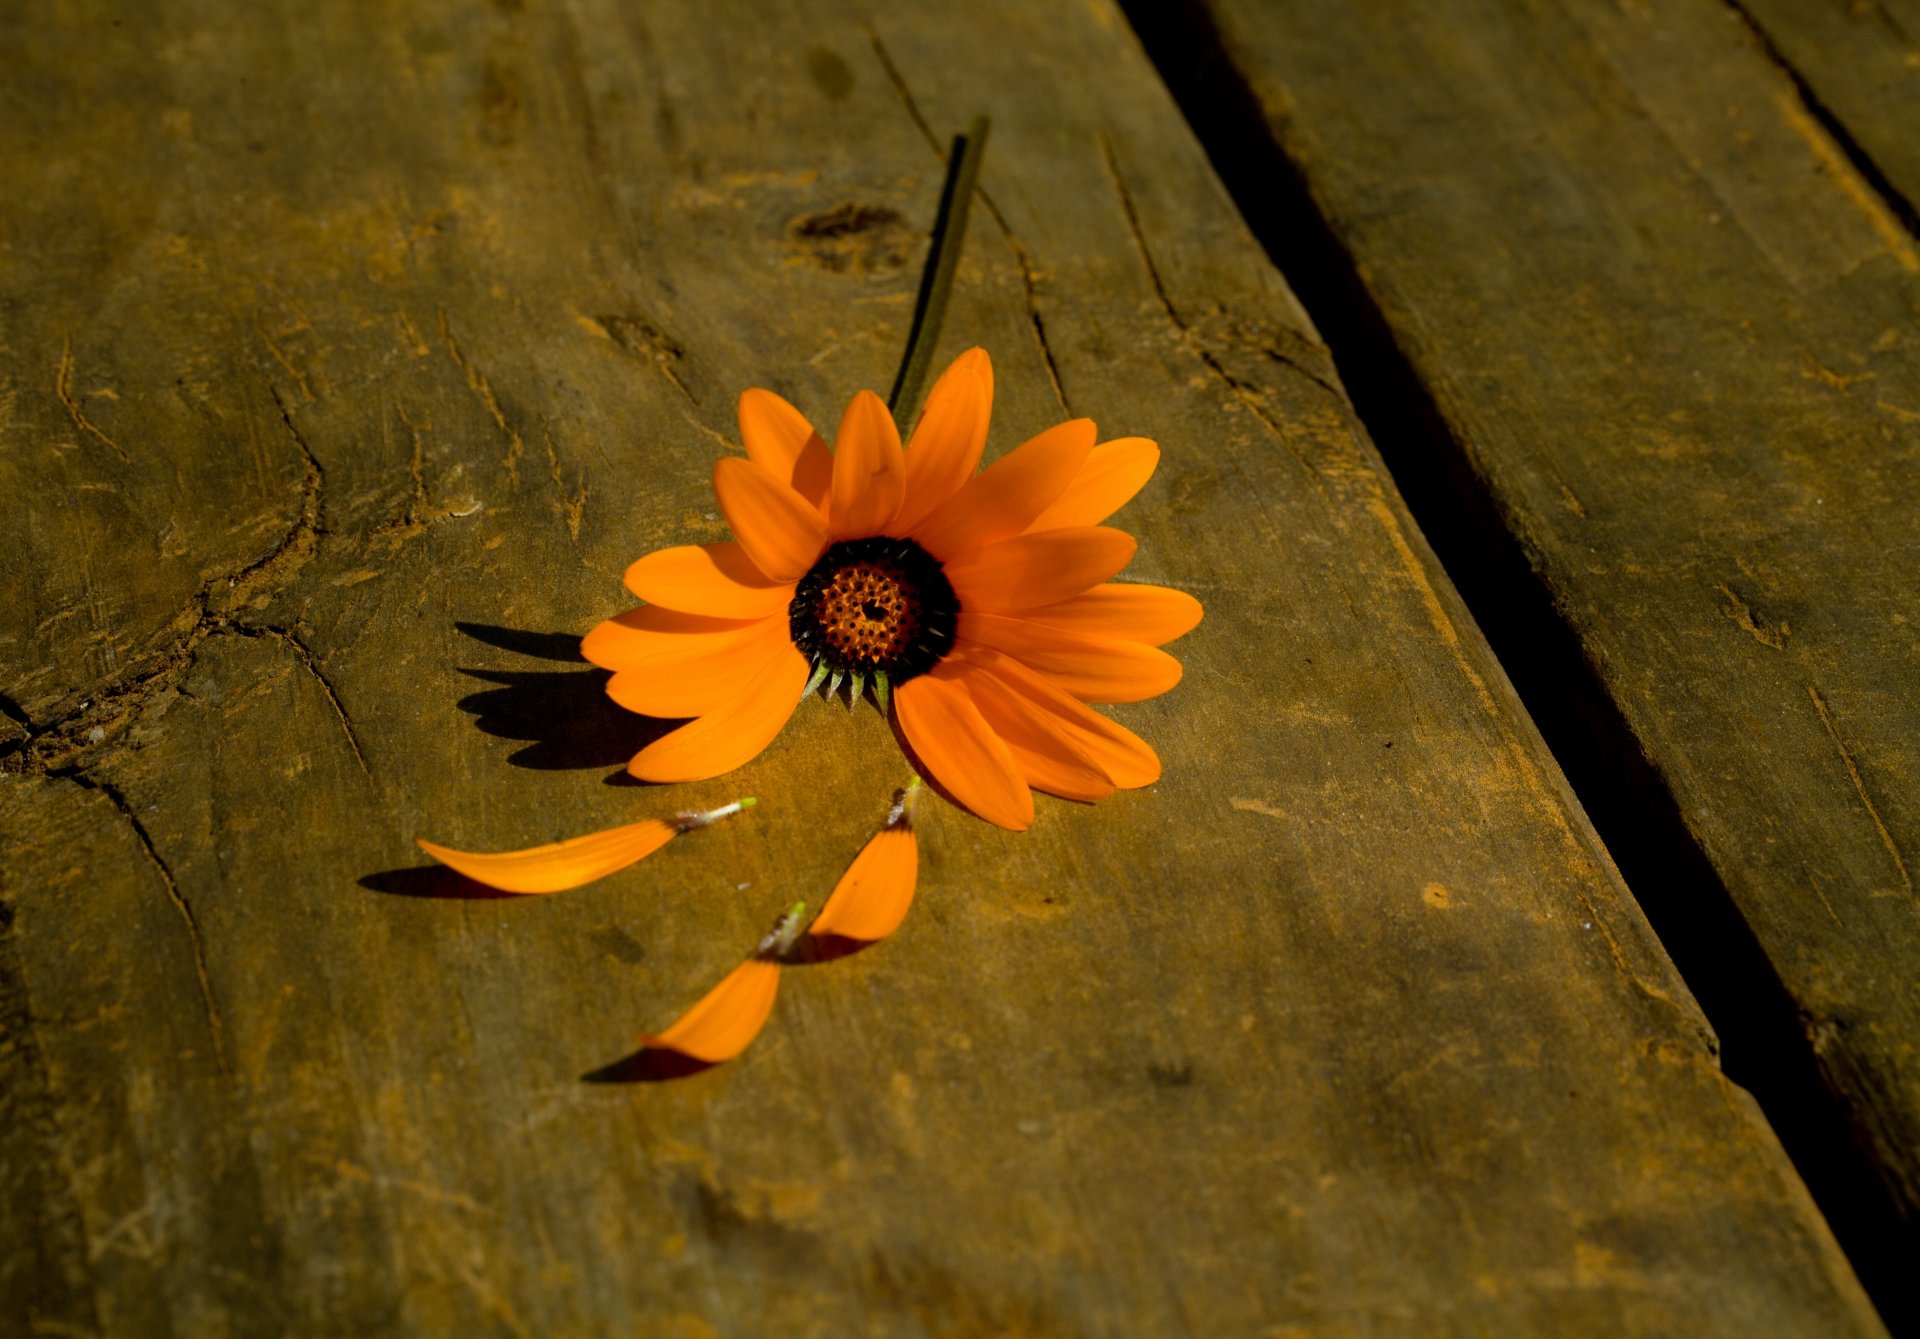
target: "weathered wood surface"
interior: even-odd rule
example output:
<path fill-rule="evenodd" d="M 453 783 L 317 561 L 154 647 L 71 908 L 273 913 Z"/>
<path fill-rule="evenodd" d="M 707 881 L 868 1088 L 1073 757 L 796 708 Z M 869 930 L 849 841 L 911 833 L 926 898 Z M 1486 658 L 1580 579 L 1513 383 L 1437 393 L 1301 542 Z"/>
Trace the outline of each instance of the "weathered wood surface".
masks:
<path fill-rule="evenodd" d="M 1736 10 L 1705 0 L 1647 6 L 1579 0 L 1524 6 L 1474 1 L 1373 6 L 1356 22 L 1340 4 L 1209 0 L 1218 39 L 1434 403 L 1460 458 L 1520 548 L 1659 783 L 1786 988 L 1824 1080 L 1843 1099 L 1895 1212 L 1920 1226 L 1920 796 L 1920 522 L 1920 251 L 1907 219 L 1858 170 Z M 1848 101 L 1849 53 L 1827 64 L 1833 108 L 1872 118 L 1890 107 L 1868 93 Z M 1920 119 L 1909 94 L 1898 120 L 1859 123 L 1858 143 L 1914 142 Z M 1757 12 L 1813 14 L 1837 7 L 1760 4 Z M 1704 905 L 1712 897 L 1699 886 L 1675 891 Z"/>
<path fill-rule="evenodd" d="M 1759 35 L 1765 47 L 1822 122 L 1832 129 L 1859 169 L 1910 233 L 1920 226 L 1920 8 L 1910 0 L 1819 0 L 1809 3 L 1786 0 L 1739 0 L 1738 6 Z"/>
<path fill-rule="evenodd" d="M 1711 1038 L 1361 435 L 1308 325 L 1249 237 L 1113 9 L 815 5 L 719 20 L 702 4 L 33 6 L 6 19 L 0 460 L 6 692 L 20 721 L 0 784 L 0 1318 L 50 1333 L 987 1334 L 1873 1333 L 1877 1321 L 1764 1121 L 1717 1069 Z M 763 757 L 730 778 L 664 791 L 602 785 L 636 739 L 564 640 L 625 603 L 617 574 L 648 547 L 721 535 L 706 482 L 742 386 L 768 383 L 830 422 L 853 387 L 885 384 L 901 344 L 942 167 L 931 141 L 984 108 L 997 126 L 947 343 L 986 343 L 998 360 L 997 448 L 1074 411 L 1164 443 L 1161 475 L 1126 517 L 1143 544 L 1133 574 L 1195 589 L 1210 605 L 1176 694 L 1117 713 L 1162 746 L 1165 781 L 1090 809 L 1048 801 L 1025 836 L 926 805 L 922 894 L 904 931 L 867 954 L 790 973 L 769 1033 L 740 1061 L 673 1085 L 582 1084 L 704 989 L 792 899 L 821 894 L 878 818 L 904 767 L 878 719 L 809 705 Z M 748 792 L 763 805 L 595 888 L 544 900 L 449 900 L 408 874 L 416 834 L 486 846 L 529 842 Z"/>

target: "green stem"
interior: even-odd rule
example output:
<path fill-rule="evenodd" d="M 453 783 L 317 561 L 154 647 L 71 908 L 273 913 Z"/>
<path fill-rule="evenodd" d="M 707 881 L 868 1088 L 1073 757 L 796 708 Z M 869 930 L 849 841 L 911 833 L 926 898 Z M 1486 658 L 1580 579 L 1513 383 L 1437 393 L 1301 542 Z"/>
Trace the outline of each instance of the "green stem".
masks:
<path fill-rule="evenodd" d="M 905 353 L 888 402 L 896 422 L 905 423 L 910 411 L 917 407 L 920 391 L 932 363 L 965 236 L 968 212 L 990 127 L 990 120 L 984 115 L 975 117 L 967 132 L 954 138 L 945 182 Z"/>

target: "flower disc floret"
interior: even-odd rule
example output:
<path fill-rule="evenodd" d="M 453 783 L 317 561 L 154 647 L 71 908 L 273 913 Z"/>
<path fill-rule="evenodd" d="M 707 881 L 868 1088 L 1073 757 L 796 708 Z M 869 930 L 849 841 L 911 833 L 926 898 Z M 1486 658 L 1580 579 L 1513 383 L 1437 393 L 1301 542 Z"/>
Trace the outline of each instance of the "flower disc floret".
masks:
<path fill-rule="evenodd" d="M 912 540 L 875 537 L 834 543 L 799 582 L 789 608 L 790 633 L 795 646 L 815 665 L 846 676 L 882 673 L 896 686 L 937 666 L 954 645 L 960 603 L 940 564 Z"/>

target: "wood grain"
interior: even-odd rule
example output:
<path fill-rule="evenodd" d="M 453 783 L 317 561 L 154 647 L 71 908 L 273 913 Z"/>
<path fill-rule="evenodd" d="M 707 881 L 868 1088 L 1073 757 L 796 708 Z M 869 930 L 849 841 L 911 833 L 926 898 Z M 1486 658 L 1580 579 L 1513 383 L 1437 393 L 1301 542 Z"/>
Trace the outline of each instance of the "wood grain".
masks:
<path fill-rule="evenodd" d="M 1387 479 L 1298 306 L 1253 242 L 1112 8 L 780 6 L 722 22 L 698 4 L 166 4 L 36 6 L 7 20 L 5 348 L 0 353 L 0 564 L 9 606 L 4 687 L 20 721 L 0 784 L 0 1317 L 38 1333 L 968 1334 L 1872 1333 L 1876 1319 L 1765 1123 L 1717 1067 L 1712 1039 Z M 921 895 L 903 931 L 866 954 L 789 972 L 769 1032 L 739 1061 L 669 1085 L 582 1083 L 703 992 L 793 899 L 820 897 L 878 821 L 906 769 L 879 719 L 810 703 L 761 759 L 717 782 L 658 790 L 604 784 L 641 737 L 571 654 L 571 637 L 626 603 L 617 575 L 650 547 L 722 536 L 707 482 L 742 387 L 771 385 L 829 424 L 855 387 L 886 385 L 905 333 L 945 135 L 985 109 L 996 131 L 945 343 L 994 352 L 997 451 L 1071 412 L 1164 444 L 1160 477 L 1123 518 L 1142 543 L 1131 574 L 1193 590 L 1209 605 L 1176 693 L 1114 713 L 1160 745 L 1165 780 L 1091 808 L 1045 800 L 1028 835 L 925 804 Z M 412 837 L 498 848 L 747 794 L 761 806 L 587 890 L 547 899 L 469 899 L 417 867 Z M 1823 684 L 1837 730 L 1856 730 L 1860 701 Z M 1865 776 L 1884 759 L 1848 732 Z"/>
<path fill-rule="evenodd" d="M 1920 562 L 1912 499 L 1920 485 L 1920 253 L 1905 210 L 1859 170 L 1831 122 L 1737 10 L 1715 3 L 1384 6 L 1349 24 L 1329 5 L 1264 6 L 1224 0 L 1207 6 L 1216 39 L 1360 280 L 1399 354 L 1430 396 L 1449 458 L 1528 567 L 1624 732 L 1610 747 L 1647 773 L 1648 810 L 1667 808 L 1707 865 L 1700 883 L 1663 889 L 1684 921 L 1723 889 L 1790 1002 L 1787 1022 L 1852 1121 L 1910 1261 L 1920 1217 L 1920 923 L 1914 873 L 1920 861 L 1920 698 L 1912 691 L 1920 638 L 1912 597 Z M 1842 94 L 1849 57 L 1829 51 L 1834 103 L 1864 145 L 1904 133 L 1868 77 Z M 1833 7 L 1800 6 L 1807 31 L 1834 27 Z"/>

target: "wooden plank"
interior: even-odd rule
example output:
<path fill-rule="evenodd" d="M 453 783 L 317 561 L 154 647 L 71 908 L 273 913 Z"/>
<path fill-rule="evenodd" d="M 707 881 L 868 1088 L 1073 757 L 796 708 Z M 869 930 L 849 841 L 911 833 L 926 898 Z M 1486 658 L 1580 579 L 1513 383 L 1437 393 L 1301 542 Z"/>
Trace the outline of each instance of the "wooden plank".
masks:
<path fill-rule="evenodd" d="M 1740 0 L 1739 8 L 1758 33 L 1765 49 L 1794 83 L 1807 108 L 1832 134 L 1865 180 L 1910 233 L 1920 229 L 1920 136 L 1916 136 L 1916 92 L 1920 92 L 1920 6 L 1909 0 L 1874 0 L 1870 3 L 1781 3 L 1777 0 Z"/>
<path fill-rule="evenodd" d="M 1879 1181 L 1882 1211 L 1907 1234 L 1888 1261 L 1906 1290 L 1920 1208 L 1920 922 L 1914 872 L 1920 865 L 1920 700 L 1911 689 L 1920 633 L 1912 607 L 1920 550 L 1911 500 L 1920 489 L 1920 253 L 1904 221 L 1859 173 L 1734 9 L 1704 1 L 1666 5 L 1448 3 L 1375 7 L 1355 23 L 1341 6 L 1209 0 L 1206 23 L 1258 125 L 1231 124 L 1281 147 L 1439 421 L 1436 449 L 1511 543 L 1578 646 L 1557 671 L 1595 677 L 1621 733 L 1600 732 L 1626 778 L 1651 765 L 1628 820 L 1658 828 L 1668 806 L 1681 839 L 1707 858 L 1701 879 L 1649 867 L 1679 922 L 1708 915 L 1718 881 L 1742 921 L 1698 947 L 1709 971 L 1751 933 L 1789 1001 L 1786 1027 L 1845 1106 Z M 1758 1073 L 1798 1063 L 1787 1053 L 1752 1059 Z M 1726 1000 L 1734 1013 L 1768 1006 L 1751 993 Z M 1538 644 L 1556 635 L 1544 621 L 1516 634 Z"/>
<path fill-rule="evenodd" d="M 1764 1121 L 1717 1069 L 1712 1039 L 1395 494 L 1296 304 L 1254 245 L 1114 10 L 819 5 L 720 24 L 702 4 L 164 5 L 31 8 L 4 29 L 9 246 L 1 500 L 9 533 L 44 536 L 0 561 L 35 631 L 9 643 L 4 684 L 29 725 L 1 777 L 0 1317 L 40 1332 L 448 1332 L 678 1334 L 1875 1333 L 1877 1321 Z M 1024 836 L 928 804 L 922 893 L 904 931 L 861 956 L 789 973 L 770 1032 L 740 1061 L 674 1085 L 580 1083 L 690 1001 L 795 897 L 819 897 L 872 827 L 905 769 L 882 722 L 813 704 L 736 776 L 663 792 L 602 785 L 636 741 L 566 638 L 620 607 L 623 564 L 655 545 L 722 535 L 706 482 L 742 386 L 773 385 L 828 422 L 854 386 L 885 384 L 899 351 L 941 173 L 937 137 L 984 107 L 998 126 L 947 344 L 987 344 L 999 369 L 995 450 L 1072 412 L 1164 443 L 1161 477 L 1131 510 L 1139 576 L 1196 589 L 1211 605 L 1175 695 L 1114 712 L 1161 745 L 1165 780 L 1091 809 L 1049 801 Z M 553 899 L 449 901 L 407 874 L 414 835 L 496 846 L 554 837 L 749 792 L 763 805 L 599 886 Z"/>

